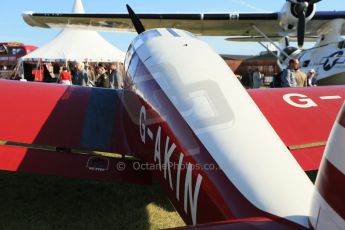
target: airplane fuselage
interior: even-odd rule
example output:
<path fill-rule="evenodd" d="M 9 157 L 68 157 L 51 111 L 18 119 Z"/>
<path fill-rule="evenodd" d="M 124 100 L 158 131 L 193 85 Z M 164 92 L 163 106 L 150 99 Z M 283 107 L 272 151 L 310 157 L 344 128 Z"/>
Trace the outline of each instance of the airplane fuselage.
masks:
<path fill-rule="evenodd" d="M 311 69 L 316 70 L 316 78 L 318 85 L 336 85 L 345 84 L 345 41 L 342 37 L 342 29 L 345 23 L 345 19 L 340 18 L 328 21 L 318 28 L 318 40 L 312 48 L 303 50 L 289 46 L 284 49 L 285 55 L 281 52 L 278 60 L 278 64 L 282 70 L 287 67 L 290 59 L 293 58 L 298 58 L 300 62 L 302 71 L 306 73 Z M 280 44 L 283 46 L 288 46 L 288 44 Z M 288 54 L 289 58 L 286 57 Z"/>
<path fill-rule="evenodd" d="M 301 52 L 298 58 L 299 58 L 301 65 L 301 70 L 306 73 L 311 69 L 315 69 L 317 74 L 316 77 L 319 85 L 330 85 L 345 84 L 345 40 L 331 43 L 324 45 L 315 47 Z"/>
<path fill-rule="evenodd" d="M 316 78 L 318 85 L 340 85 L 345 84 L 345 40 L 341 39 L 337 39 L 340 41 L 333 41 L 325 42 L 322 44 L 318 43 L 312 48 L 303 50 L 299 50 L 295 48 L 291 47 L 293 52 L 289 54 L 290 58 L 295 58 L 299 59 L 301 69 L 304 73 L 308 73 L 309 70 L 314 69 L 316 72 Z M 281 69 L 285 69 L 288 65 L 289 59 L 284 59 L 283 64 L 281 59 L 283 55 L 281 53 L 278 63 Z M 285 51 L 289 49 L 287 48 Z"/>
<path fill-rule="evenodd" d="M 125 66 L 127 74 L 125 83 L 126 89 L 134 92 L 142 98 L 131 104 L 136 125 L 128 127 L 125 130 L 137 130 L 137 136 L 129 138 L 133 140 L 133 153 L 138 153 L 138 157 L 149 163 L 146 167 L 151 167 L 162 181 L 163 186 L 176 209 L 187 223 L 193 224 L 257 216 L 276 219 L 283 217 L 292 225 L 308 226 L 307 219 L 313 186 L 302 170 L 281 141 L 248 94 L 222 59 L 207 45 L 187 32 L 174 29 L 157 29 L 147 31 L 139 35 L 130 46 L 126 57 Z M 275 179 L 269 181 L 262 179 L 270 175 L 275 175 Z M 268 162 L 282 162 L 273 165 Z"/>

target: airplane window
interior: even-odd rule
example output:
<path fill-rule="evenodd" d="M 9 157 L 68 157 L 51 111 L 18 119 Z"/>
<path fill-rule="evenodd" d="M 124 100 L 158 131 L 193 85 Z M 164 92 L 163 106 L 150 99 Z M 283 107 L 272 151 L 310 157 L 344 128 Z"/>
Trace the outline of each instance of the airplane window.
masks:
<path fill-rule="evenodd" d="M 141 38 L 145 41 L 146 41 L 152 38 L 161 36 L 161 34 L 157 31 L 159 30 L 150 30 L 148 31 L 147 31 L 141 35 Z"/>
<path fill-rule="evenodd" d="M 22 48 L 9 48 L 9 53 L 12 55 L 24 55 L 25 53 L 24 49 Z"/>
<path fill-rule="evenodd" d="M 139 62 L 137 66 L 137 67 L 134 77 L 136 82 L 143 82 L 149 80 L 151 76 L 145 65 L 141 62 Z M 141 77 L 137 78 L 135 77 L 139 75 L 139 76 Z"/>
<path fill-rule="evenodd" d="M 308 67 L 310 63 L 310 60 L 307 60 L 303 62 L 302 67 Z"/>
<path fill-rule="evenodd" d="M 1 46 L 0 47 L 0 53 L 6 54 L 8 51 L 7 47 L 3 45 Z"/>
<path fill-rule="evenodd" d="M 197 37 L 192 33 L 188 31 L 184 31 L 186 34 L 194 38 L 199 39 L 198 37 Z"/>
<path fill-rule="evenodd" d="M 345 40 L 340 42 L 339 41 L 338 48 L 341 49 L 345 48 Z"/>
<path fill-rule="evenodd" d="M 25 52 L 23 48 L 18 48 L 17 51 L 17 55 L 25 55 Z"/>
<path fill-rule="evenodd" d="M 137 54 L 133 54 L 133 55 L 130 61 L 127 73 L 128 76 L 133 79 L 137 68 L 139 62 L 139 58 Z"/>
<path fill-rule="evenodd" d="M 128 69 L 129 62 L 131 61 L 132 55 L 134 51 L 132 45 L 130 45 L 128 49 L 125 57 L 125 61 L 124 63 L 125 69 Z"/>
<path fill-rule="evenodd" d="M 17 50 L 13 48 L 12 48 L 10 53 L 13 55 L 16 55 Z"/>

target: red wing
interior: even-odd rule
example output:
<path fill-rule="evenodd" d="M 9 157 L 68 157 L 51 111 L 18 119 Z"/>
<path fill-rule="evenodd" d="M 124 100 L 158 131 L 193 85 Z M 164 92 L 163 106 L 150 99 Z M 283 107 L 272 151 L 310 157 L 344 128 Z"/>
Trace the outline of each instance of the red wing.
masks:
<path fill-rule="evenodd" d="M 322 154 L 333 124 L 344 100 L 345 96 L 345 86 L 330 86 L 328 87 L 298 88 L 269 89 L 267 90 L 249 90 L 249 93 L 265 116 L 277 133 L 305 171 L 314 170 L 318 169 Z"/>
<path fill-rule="evenodd" d="M 59 147 L 112 152 L 126 152 L 123 148 L 124 139 L 120 120 L 121 112 L 121 99 L 118 91 L 105 90 L 77 87 L 70 87 L 59 85 L 51 85 L 39 83 L 23 83 L 8 81 L 2 81 L 0 85 L 0 98 L 2 98 L 2 107 L 0 123 L 0 140 L 32 144 L 55 146 Z M 117 138 L 113 138 L 115 134 Z"/>
<path fill-rule="evenodd" d="M 152 184 L 151 175 L 147 172 L 140 170 L 136 170 L 135 164 L 138 164 L 139 160 L 133 160 L 88 154 L 67 153 L 28 148 L 17 146 L 12 146 L 0 145 L 0 170 L 30 173 L 34 173 L 46 175 L 54 175 L 75 178 L 101 180 L 116 182 L 120 182 L 136 184 Z"/>
<path fill-rule="evenodd" d="M 2 81 L 0 85 L 0 96 L 2 100 L 2 109 L 0 115 L 0 140 L 68 149 L 89 150 L 94 150 L 127 154 L 133 154 L 128 145 L 125 130 L 121 121 L 131 122 L 131 115 L 123 102 L 126 101 L 127 106 L 135 103 L 128 103 L 128 97 L 124 98 L 124 91 L 119 91 L 74 87 L 36 83 L 23 83 L 11 81 Z M 323 150 L 337 113 L 345 97 L 345 90 L 344 86 L 330 87 L 283 89 L 249 90 L 250 94 L 278 134 L 297 160 L 305 170 L 313 170 L 318 169 Z M 313 107 L 303 108 L 292 106 L 293 103 L 302 106 L 309 103 Z M 290 104 L 283 100 L 284 96 L 290 99 Z M 293 96 L 287 97 L 289 94 L 296 94 Z"/>
<path fill-rule="evenodd" d="M 149 183 L 151 179 L 149 172 L 138 171 L 133 170 L 132 164 L 138 161 L 121 158 L 105 157 L 93 154 L 78 154 L 78 152 L 102 151 L 127 155 L 133 154 L 127 142 L 123 121 L 131 122 L 130 109 L 123 103 L 125 96 L 127 102 L 131 103 L 131 99 L 139 99 L 129 95 L 129 92 L 83 87 L 71 87 L 53 84 L 35 83 L 25 83 L 14 81 L 1 81 L 0 88 L 0 98 L 2 99 L 0 117 L 0 141 L 5 141 L 8 145 L 0 145 L 0 169 L 12 171 L 35 172 L 45 174 L 117 181 L 135 183 Z M 119 168 L 116 167 L 119 162 L 123 165 Z M 15 147 L 10 145 L 20 145 L 23 147 Z"/>
<path fill-rule="evenodd" d="M 134 143 L 141 141 L 139 125 L 140 107 L 146 103 L 136 94 L 126 90 L 112 90 L 99 88 L 95 88 L 31 82 L 5 81 L 0 81 L 0 98 L 2 98 L 0 117 L 0 141 L 3 141 L 33 145 L 37 147 L 54 148 L 61 150 L 71 149 L 84 152 L 87 151 L 98 151 L 116 153 L 123 155 L 137 156 L 138 152 L 133 151 L 136 147 Z"/>

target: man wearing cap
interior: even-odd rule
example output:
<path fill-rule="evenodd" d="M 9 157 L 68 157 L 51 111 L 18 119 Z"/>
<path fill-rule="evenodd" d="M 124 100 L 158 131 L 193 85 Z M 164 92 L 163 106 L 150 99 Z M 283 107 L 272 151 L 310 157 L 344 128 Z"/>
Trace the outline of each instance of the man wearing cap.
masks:
<path fill-rule="evenodd" d="M 310 69 L 307 74 L 307 86 L 312 87 L 317 86 L 315 80 L 315 75 L 316 73 L 314 69 Z"/>

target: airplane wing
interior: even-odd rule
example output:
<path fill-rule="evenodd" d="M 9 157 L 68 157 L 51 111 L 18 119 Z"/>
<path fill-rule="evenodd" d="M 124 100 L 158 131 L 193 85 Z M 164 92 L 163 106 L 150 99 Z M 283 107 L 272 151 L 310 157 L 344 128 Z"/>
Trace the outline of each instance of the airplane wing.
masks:
<path fill-rule="evenodd" d="M 124 123 L 131 124 L 130 108 L 121 102 L 133 103 L 138 99 L 130 93 L 122 90 L 107 90 L 85 87 L 69 87 L 55 84 L 35 83 L 30 83 L 14 81 L 0 80 L 0 98 L 2 98 L 2 108 L 0 114 L 0 169 L 8 171 L 33 172 L 41 174 L 54 175 L 92 179 L 97 179 L 131 183 L 146 184 L 152 183 L 150 173 L 140 170 L 136 170 L 129 166 L 141 160 L 136 158 L 127 141 Z M 126 164 L 127 168 L 121 168 Z"/>
<path fill-rule="evenodd" d="M 256 14 L 217 14 L 181 13 L 153 14 L 137 14 L 146 29 L 157 28 L 178 28 L 186 30 L 199 35 L 223 36 L 240 35 L 246 34 L 247 28 L 245 28 L 253 24 L 259 24 L 267 30 L 272 27 L 278 30 L 279 25 L 275 22 L 278 18 L 278 13 Z M 80 28 L 113 31 L 135 31 L 128 14 L 60 14 L 24 13 L 23 18 L 28 25 L 47 28 L 55 28 L 76 27 Z M 237 23 L 241 21 L 246 24 Z"/>
<path fill-rule="evenodd" d="M 93 178 L 94 171 L 109 172 L 108 166 L 114 167 L 120 160 L 130 164 L 139 159 L 124 157 L 108 159 L 107 155 L 94 154 L 98 151 L 130 156 L 137 156 L 131 147 L 135 143 L 140 142 L 140 136 L 132 134 L 132 130 L 138 131 L 137 116 L 132 107 L 143 102 L 133 93 L 123 90 L 107 90 L 95 88 L 67 86 L 39 83 L 27 83 L 1 80 L 0 85 L 0 98 L 2 98 L 2 109 L 0 115 L 0 140 L 6 145 L 0 145 L 0 169 L 14 171 L 22 170 L 26 171 L 62 175 L 83 176 Z M 345 97 L 344 85 L 329 87 L 282 89 L 250 90 L 249 93 L 287 147 L 305 171 L 317 170 L 329 134 L 339 109 Z M 140 171 L 116 174 L 117 169 L 113 168 L 114 180 L 149 182 L 151 177 L 147 172 L 141 173 Z M 77 169 L 87 171 L 81 173 Z"/>
<path fill-rule="evenodd" d="M 336 115 L 344 102 L 345 94 L 344 86 L 332 86 L 330 87 L 320 87 L 286 88 L 263 90 L 249 90 L 249 93 L 262 112 L 295 158 L 305 171 L 318 170 L 322 155 L 332 127 L 336 119 Z"/>
<path fill-rule="evenodd" d="M 270 37 L 278 37 L 297 34 L 288 34 L 282 30 L 279 24 L 279 13 L 273 13 L 178 13 L 157 13 L 137 14 L 146 29 L 155 28 L 163 28 L 172 27 L 186 30 L 198 35 L 213 36 L 258 36 L 258 32 L 253 27 L 254 24 L 264 33 Z M 39 13 L 27 12 L 22 15 L 26 23 L 32 26 L 47 28 L 80 28 L 107 31 L 135 31 L 131 22 L 127 14 L 67 14 Z M 345 18 L 345 11 L 323 11 L 316 13 L 312 19 L 307 23 L 306 32 L 306 36 L 317 36 L 317 30 L 330 19 Z M 345 34 L 345 29 L 344 27 L 341 34 Z"/>

